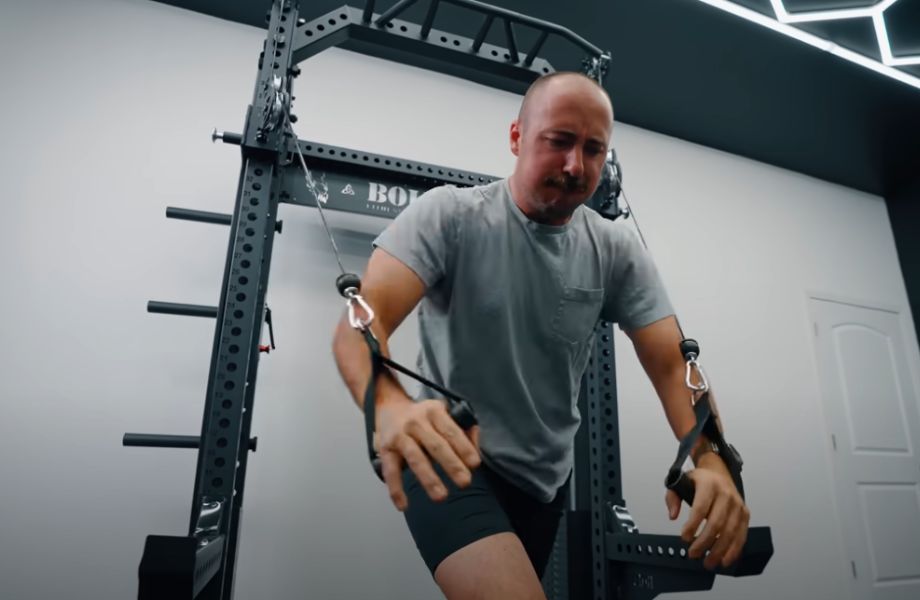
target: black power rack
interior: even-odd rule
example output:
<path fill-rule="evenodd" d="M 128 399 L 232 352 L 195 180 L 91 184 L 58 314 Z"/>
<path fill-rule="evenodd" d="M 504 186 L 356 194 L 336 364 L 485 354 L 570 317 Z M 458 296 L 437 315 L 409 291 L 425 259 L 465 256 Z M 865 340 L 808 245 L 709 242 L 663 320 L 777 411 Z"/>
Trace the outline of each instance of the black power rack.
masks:
<path fill-rule="evenodd" d="M 277 216 L 279 203 L 315 205 L 293 151 L 298 143 L 315 176 L 325 178 L 329 192 L 326 208 L 394 218 L 418 193 L 442 184 L 475 185 L 495 181 L 495 176 L 295 139 L 283 125 L 291 107 L 293 81 L 300 73 L 297 63 L 333 46 L 444 73 L 521 94 L 536 77 L 555 70 L 538 54 L 550 35 L 567 40 L 587 53 L 582 70 L 601 82 L 610 56 L 564 27 L 473 0 L 430 0 L 422 25 L 397 18 L 419 0 L 401 0 L 383 13 L 375 13 L 375 0 L 367 0 L 362 9 L 346 6 L 309 20 L 300 17 L 298 0 L 273 0 L 268 16 L 267 36 L 259 60 L 255 89 L 242 134 L 215 132 L 212 137 L 241 147 L 242 165 L 233 214 L 219 214 L 176 208 L 167 209 L 167 217 L 228 225 L 231 231 L 218 306 L 202 306 L 150 301 L 147 311 L 217 319 L 200 437 L 125 433 L 124 446 L 198 448 L 198 460 L 188 536 L 148 536 L 139 570 L 140 600 L 231 600 L 248 453 L 256 450 L 257 440 L 250 435 L 259 357 L 274 345 L 271 316 L 266 299 L 274 236 L 283 230 Z M 603 322 L 597 325 L 593 358 L 583 380 L 579 405 L 585 420 L 576 440 L 576 467 L 572 504 L 563 522 L 543 584 L 549 599 L 647 599 L 664 592 L 710 589 L 716 575 L 686 557 L 686 545 L 676 536 L 640 535 L 627 511 L 621 489 L 612 325 Z M 773 552 L 769 527 L 753 527 L 742 558 L 722 575 L 743 576 L 761 573 Z M 483 16 L 476 37 L 465 37 L 433 28 L 439 5 L 452 4 Z M 600 189 L 590 204 L 612 219 L 621 214 L 609 189 Z M 505 45 L 499 46 L 484 41 L 497 21 L 503 27 Z M 522 52 L 515 28 L 537 33 L 536 41 Z M 261 346 L 262 329 L 268 323 L 272 345 Z"/>

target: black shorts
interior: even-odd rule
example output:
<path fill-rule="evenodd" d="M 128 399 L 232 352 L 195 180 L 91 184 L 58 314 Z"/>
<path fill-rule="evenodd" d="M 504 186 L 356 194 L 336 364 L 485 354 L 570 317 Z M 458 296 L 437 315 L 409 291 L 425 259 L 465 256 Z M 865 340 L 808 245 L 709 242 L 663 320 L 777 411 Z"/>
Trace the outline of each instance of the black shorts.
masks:
<path fill-rule="evenodd" d="M 461 490 L 446 476 L 440 466 L 435 464 L 436 471 L 448 489 L 448 499 L 439 503 L 433 502 L 410 469 L 404 469 L 403 484 L 409 505 L 404 515 L 417 547 L 432 575 L 443 560 L 456 551 L 478 540 L 501 532 L 513 532 L 520 538 L 539 578 L 543 576 L 555 539 L 559 521 L 564 512 L 567 496 L 568 482 L 558 491 L 556 496 L 550 503 L 543 503 L 522 491 L 483 464 L 472 472 L 472 483 Z"/>

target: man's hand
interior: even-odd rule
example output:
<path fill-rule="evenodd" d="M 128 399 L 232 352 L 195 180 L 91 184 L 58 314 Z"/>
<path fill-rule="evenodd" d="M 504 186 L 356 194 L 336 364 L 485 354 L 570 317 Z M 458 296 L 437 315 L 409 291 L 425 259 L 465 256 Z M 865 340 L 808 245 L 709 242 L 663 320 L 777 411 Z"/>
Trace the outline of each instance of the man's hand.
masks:
<path fill-rule="evenodd" d="M 403 465 L 407 464 L 433 501 L 438 502 L 447 499 L 447 490 L 431 463 L 430 458 L 436 460 L 459 488 L 464 488 L 470 484 L 472 476 L 470 470 L 480 466 L 479 441 L 479 427 L 475 426 L 466 432 L 459 427 L 449 415 L 445 402 L 441 400 L 427 400 L 418 402 L 396 400 L 377 406 L 377 423 L 375 445 L 381 457 L 383 474 L 391 499 L 398 510 L 403 512 L 409 505 L 402 486 Z"/>
<path fill-rule="evenodd" d="M 700 558 L 709 549 L 703 567 L 712 570 L 720 566 L 727 567 L 738 559 L 746 541 L 750 518 L 750 512 L 734 485 L 729 472 L 723 461 L 715 453 L 708 453 L 700 457 L 697 468 L 687 473 L 695 487 L 695 495 L 689 518 L 682 529 L 681 538 L 691 545 L 687 555 L 692 559 Z M 671 521 L 678 518 L 682 502 L 674 491 L 668 489 L 665 499 Z M 705 518 L 706 524 L 700 535 L 695 536 Z"/>
<path fill-rule="evenodd" d="M 374 447 L 380 455 L 383 476 L 394 504 L 402 512 L 408 504 L 402 485 L 403 468 L 407 463 L 433 500 L 440 501 L 446 499 L 447 491 L 431 464 L 431 458 L 439 464 L 458 487 L 467 487 L 471 480 L 470 470 L 479 466 L 478 426 L 465 433 L 451 418 L 443 400 L 412 401 L 395 377 L 381 376 L 376 381 L 376 417 Z M 362 284 L 362 294 L 366 302 L 375 309 L 376 317 L 372 328 L 384 355 L 388 355 L 388 338 L 424 296 L 426 288 L 421 278 L 401 261 L 380 249 L 375 249 L 370 258 Z M 363 410 L 365 394 L 372 371 L 366 342 L 343 315 L 337 328 L 333 346 L 336 362 L 356 404 Z"/>

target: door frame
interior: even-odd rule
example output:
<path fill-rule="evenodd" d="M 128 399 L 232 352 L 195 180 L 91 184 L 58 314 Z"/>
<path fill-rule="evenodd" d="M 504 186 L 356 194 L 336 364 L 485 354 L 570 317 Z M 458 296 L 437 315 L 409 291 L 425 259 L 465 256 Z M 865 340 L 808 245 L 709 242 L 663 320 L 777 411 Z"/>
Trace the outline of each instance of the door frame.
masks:
<path fill-rule="evenodd" d="M 839 547 L 843 549 L 844 571 L 848 583 L 846 587 L 850 600 L 862 600 L 857 597 L 859 586 L 850 575 L 850 571 L 845 563 L 853 559 L 848 556 L 841 512 L 837 499 L 837 490 L 839 479 L 835 464 L 835 454 L 828 429 L 829 419 L 826 410 L 817 356 L 817 349 L 815 328 L 816 320 L 811 301 L 823 301 L 890 313 L 896 316 L 898 325 L 904 344 L 905 360 L 910 377 L 918 394 L 917 408 L 920 413 L 920 341 L 914 328 L 909 305 L 898 305 L 864 297 L 862 298 L 811 288 L 805 288 L 805 315 L 810 346 L 814 387 L 822 420 L 823 437 L 822 444 L 828 469 L 831 500 L 836 526 L 836 536 Z M 920 440 L 916 440 L 918 448 Z"/>

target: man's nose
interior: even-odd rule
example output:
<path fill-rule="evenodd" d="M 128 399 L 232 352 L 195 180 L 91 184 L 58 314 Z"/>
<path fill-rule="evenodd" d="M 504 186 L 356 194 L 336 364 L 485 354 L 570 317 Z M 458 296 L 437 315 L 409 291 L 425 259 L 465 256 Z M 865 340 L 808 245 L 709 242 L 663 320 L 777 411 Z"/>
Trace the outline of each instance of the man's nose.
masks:
<path fill-rule="evenodd" d="M 580 147 L 574 146 L 569 152 L 566 158 L 565 173 L 572 177 L 581 178 L 584 172 L 583 153 Z"/>

